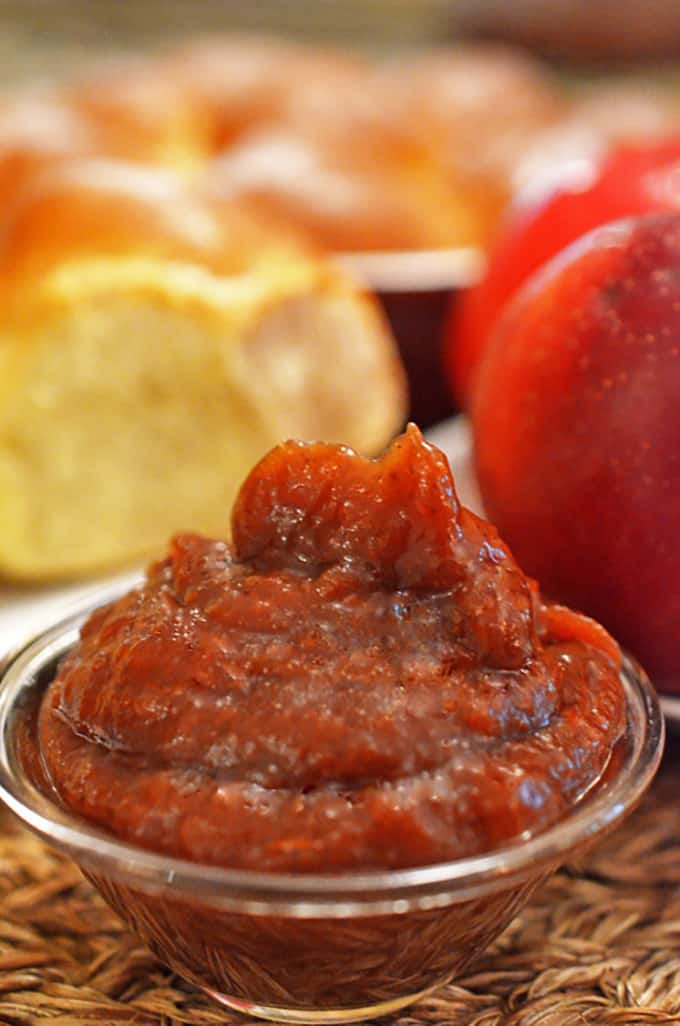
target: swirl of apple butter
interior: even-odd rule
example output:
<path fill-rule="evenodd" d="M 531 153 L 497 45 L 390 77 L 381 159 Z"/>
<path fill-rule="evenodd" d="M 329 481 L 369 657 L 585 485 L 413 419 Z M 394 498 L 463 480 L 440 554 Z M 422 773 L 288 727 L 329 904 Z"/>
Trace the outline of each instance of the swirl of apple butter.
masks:
<path fill-rule="evenodd" d="M 341 446 L 288 442 L 268 454 L 247 477 L 233 509 L 231 543 L 186 534 L 174 538 L 167 558 L 151 567 L 142 586 L 92 615 L 47 691 L 39 714 L 41 760 L 63 803 L 73 811 L 144 847 L 201 862 L 268 871 L 323 872 L 423 865 L 482 852 L 553 823 L 599 779 L 625 726 L 618 647 L 599 625 L 570 611 L 545 604 L 490 525 L 459 505 L 447 460 L 411 426 L 380 460 L 368 460 Z"/>

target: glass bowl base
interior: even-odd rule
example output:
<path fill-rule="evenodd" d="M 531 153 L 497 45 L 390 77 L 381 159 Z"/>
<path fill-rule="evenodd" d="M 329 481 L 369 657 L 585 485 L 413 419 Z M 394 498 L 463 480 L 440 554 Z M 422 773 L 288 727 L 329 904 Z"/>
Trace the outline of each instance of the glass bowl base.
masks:
<path fill-rule="evenodd" d="M 245 1015 L 273 1022 L 296 1024 L 339 1024 L 374 1019 L 396 1012 L 421 999 L 444 984 L 447 980 L 442 980 L 420 991 L 387 1001 L 348 1008 L 314 1010 L 263 1005 L 231 997 L 206 987 L 200 988 L 214 1000 L 220 1004 Z"/>

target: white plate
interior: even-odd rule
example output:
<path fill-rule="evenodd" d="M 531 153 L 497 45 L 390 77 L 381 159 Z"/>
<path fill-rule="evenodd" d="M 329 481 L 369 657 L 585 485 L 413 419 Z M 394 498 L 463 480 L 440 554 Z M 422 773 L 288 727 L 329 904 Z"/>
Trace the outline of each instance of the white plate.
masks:
<path fill-rule="evenodd" d="M 483 507 L 474 471 L 472 456 L 472 440 L 470 424 L 465 416 L 456 416 L 426 431 L 426 438 L 439 447 L 448 457 L 456 485 L 459 498 L 463 504 L 483 516 Z M 680 696 L 662 696 L 660 702 L 666 719 L 676 727 L 680 727 Z"/>
<path fill-rule="evenodd" d="M 0 660 L 21 646 L 42 630 L 67 616 L 89 598 L 94 600 L 99 591 L 106 595 L 110 587 L 119 582 L 123 588 L 126 583 L 130 586 L 140 578 L 140 569 L 120 574 L 62 585 L 35 587 L 0 587 Z"/>

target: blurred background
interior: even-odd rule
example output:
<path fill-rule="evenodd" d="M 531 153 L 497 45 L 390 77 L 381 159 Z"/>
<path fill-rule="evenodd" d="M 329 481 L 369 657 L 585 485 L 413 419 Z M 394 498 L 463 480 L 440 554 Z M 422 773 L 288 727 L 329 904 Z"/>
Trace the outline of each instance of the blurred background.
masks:
<path fill-rule="evenodd" d="M 0 5 L 0 73 L 5 81 L 38 74 L 63 73 L 75 59 L 88 55 L 93 50 L 149 49 L 197 32 L 226 31 L 278 32 L 308 40 L 331 40 L 359 45 L 382 52 L 434 43 L 450 32 L 452 17 L 451 4 L 445 0 L 338 0 L 253 0 L 249 3 L 238 0 L 143 0 L 128 2 L 117 0 L 1 0 Z"/>
<path fill-rule="evenodd" d="M 289 0 L 199 0 L 0 0 L 0 81 L 9 81 L 41 75 L 63 74 L 74 62 L 96 51 L 113 51 L 156 47 L 198 32 L 226 31 L 277 32 L 305 40 L 322 40 L 357 45 L 380 54 L 446 43 L 462 36 L 511 41 L 562 61 L 574 61 L 588 65 L 590 73 L 600 65 L 636 61 L 666 62 L 680 51 L 680 4 L 675 0 L 529 0 Z"/>

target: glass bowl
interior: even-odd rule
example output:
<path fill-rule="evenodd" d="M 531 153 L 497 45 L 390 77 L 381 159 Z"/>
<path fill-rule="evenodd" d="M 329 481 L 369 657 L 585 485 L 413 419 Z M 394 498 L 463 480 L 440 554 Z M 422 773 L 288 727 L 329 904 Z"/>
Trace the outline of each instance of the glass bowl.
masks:
<path fill-rule="evenodd" d="M 627 731 L 614 751 L 606 773 L 564 819 L 545 831 L 484 855 L 414 869 L 335 875 L 283 875 L 227 870 L 170 858 L 120 841 L 63 809 L 42 773 L 34 739 L 35 714 L 41 696 L 60 659 L 76 641 L 81 624 L 94 607 L 120 593 L 120 586 L 44 633 L 5 663 L 0 692 L 0 796 L 21 821 L 49 844 L 72 857 L 100 893 L 161 960 L 223 1004 L 254 1016 L 286 1022 L 342 1023 L 385 1014 L 405 1006 L 462 971 L 502 931 L 537 886 L 562 863 L 579 856 L 630 813 L 653 778 L 663 747 L 663 722 L 655 692 L 638 666 L 627 659 L 621 675 L 627 703 Z"/>

